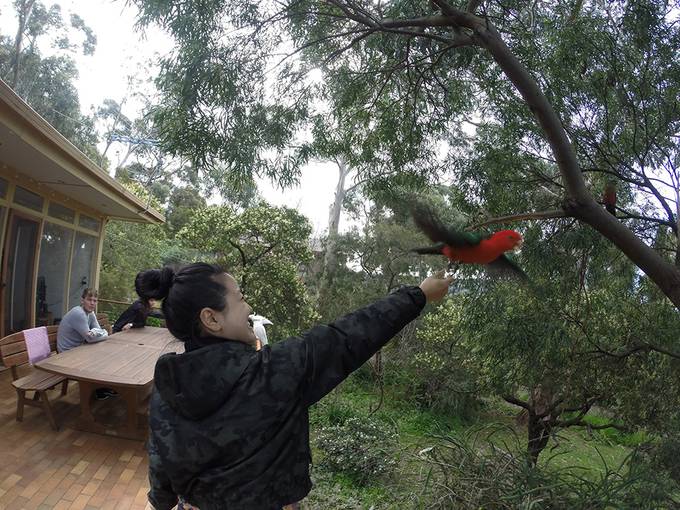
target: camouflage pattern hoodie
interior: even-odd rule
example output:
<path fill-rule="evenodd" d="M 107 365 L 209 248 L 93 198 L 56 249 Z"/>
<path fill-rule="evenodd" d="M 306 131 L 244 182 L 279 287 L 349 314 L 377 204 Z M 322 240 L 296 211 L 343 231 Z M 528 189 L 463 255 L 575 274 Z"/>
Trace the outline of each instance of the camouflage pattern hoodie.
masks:
<path fill-rule="evenodd" d="M 365 362 L 406 325 L 418 316 L 425 304 L 425 297 L 419 287 L 404 287 L 387 297 L 343 317 L 329 325 L 316 326 L 304 335 L 265 346 L 259 351 L 241 342 L 203 338 L 182 354 L 167 354 L 158 359 L 155 371 L 155 387 L 151 398 L 149 452 L 150 503 L 158 510 L 169 510 L 177 504 L 178 496 L 203 510 L 280 510 L 282 506 L 303 499 L 311 490 L 308 408 L 329 392 Z"/>

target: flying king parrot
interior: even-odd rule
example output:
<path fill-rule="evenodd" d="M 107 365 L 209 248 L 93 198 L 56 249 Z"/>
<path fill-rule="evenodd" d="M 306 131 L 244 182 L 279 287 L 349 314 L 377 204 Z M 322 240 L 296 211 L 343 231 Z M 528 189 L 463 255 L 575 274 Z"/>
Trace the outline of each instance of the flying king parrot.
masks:
<path fill-rule="evenodd" d="M 449 259 L 450 265 L 465 264 L 477 264 L 484 265 L 487 272 L 493 275 L 508 275 L 527 281 L 528 277 L 520 267 L 505 254 L 505 252 L 519 249 L 523 242 L 522 235 L 513 230 L 502 230 L 489 235 L 458 230 L 445 226 L 431 209 L 421 204 L 412 207 L 412 216 L 417 227 L 436 245 L 410 250 L 420 254 L 442 254 Z"/>

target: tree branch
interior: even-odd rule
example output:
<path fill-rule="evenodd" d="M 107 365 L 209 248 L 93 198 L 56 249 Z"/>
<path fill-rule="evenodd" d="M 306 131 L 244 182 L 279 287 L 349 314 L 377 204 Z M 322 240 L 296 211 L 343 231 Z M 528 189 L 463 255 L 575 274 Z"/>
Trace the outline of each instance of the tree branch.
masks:
<path fill-rule="evenodd" d="M 525 220 L 534 219 L 547 219 L 571 217 L 571 215 L 562 210 L 549 210 L 551 211 L 532 212 L 503 216 L 489 219 L 466 228 L 466 230 L 475 230 L 479 228 L 493 224 L 504 223 L 508 223 Z"/>
<path fill-rule="evenodd" d="M 628 211 L 618 206 L 615 206 L 617 211 L 624 213 L 616 218 L 623 219 L 636 219 L 664 225 L 669 227 L 677 234 L 677 224 L 668 220 L 641 215 L 636 214 Z"/>
<path fill-rule="evenodd" d="M 640 352 L 648 352 L 652 351 L 660 353 L 676 359 L 680 359 L 680 353 L 657 345 L 644 342 L 646 343 L 637 343 L 623 350 L 615 352 L 613 351 L 609 351 L 596 344 L 596 351 L 587 351 L 582 354 L 597 354 L 623 359 L 633 354 Z"/>
<path fill-rule="evenodd" d="M 504 395 L 502 398 L 507 402 L 516 405 L 525 409 L 530 412 L 533 412 L 533 407 L 529 404 L 526 402 L 522 401 L 515 397 L 510 395 Z"/>

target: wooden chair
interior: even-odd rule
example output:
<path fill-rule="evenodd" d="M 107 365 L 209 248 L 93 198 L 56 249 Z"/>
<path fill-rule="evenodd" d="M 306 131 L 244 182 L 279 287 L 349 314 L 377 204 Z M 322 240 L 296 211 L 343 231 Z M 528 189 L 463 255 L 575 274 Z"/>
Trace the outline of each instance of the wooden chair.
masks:
<path fill-rule="evenodd" d="M 19 378 L 18 367 L 28 365 L 28 355 L 23 330 L 0 339 L 0 352 L 2 356 L 2 361 L 5 366 L 11 369 L 13 380 L 12 384 L 17 392 L 17 421 L 23 421 L 24 404 L 42 408 L 45 412 L 52 428 L 59 430 L 47 395 L 47 390 L 52 389 L 61 384 L 61 396 L 66 395 L 68 387 L 68 380 L 63 376 L 50 373 L 32 368 L 28 375 Z M 57 332 L 58 326 L 47 326 L 47 331 L 51 352 L 56 352 Z M 34 391 L 32 399 L 26 397 L 26 391 Z"/>
<path fill-rule="evenodd" d="M 112 333 L 112 326 L 107 313 L 103 312 L 100 313 L 96 313 L 96 317 L 99 324 L 100 324 L 101 328 L 105 329 L 110 336 Z"/>

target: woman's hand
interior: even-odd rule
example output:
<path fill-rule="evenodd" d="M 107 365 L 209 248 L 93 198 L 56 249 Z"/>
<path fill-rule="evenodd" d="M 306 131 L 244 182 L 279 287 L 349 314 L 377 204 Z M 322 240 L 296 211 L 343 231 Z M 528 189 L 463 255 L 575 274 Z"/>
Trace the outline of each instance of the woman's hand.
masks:
<path fill-rule="evenodd" d="M 419 286 L 425 295 L 427 302 L 438 301 L 444 298 L 448 292 L 448 289 L 454 278 L 452 276 L 446 277 L 445 275 L 445 271 L 442 270 L 432 276 L 427 277 Z"/>
<path fill-rule="evenodd" d="M 133 324 L 131 323 L 127 323 L 126 325 L 122 327 L 122 331 L 126 331 L 132 328 Z"/>

